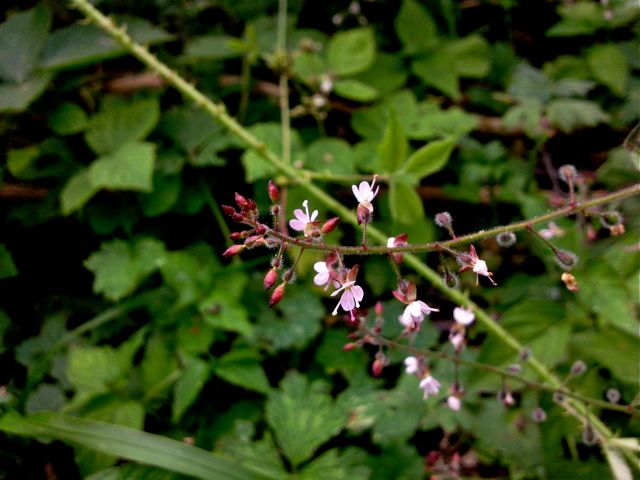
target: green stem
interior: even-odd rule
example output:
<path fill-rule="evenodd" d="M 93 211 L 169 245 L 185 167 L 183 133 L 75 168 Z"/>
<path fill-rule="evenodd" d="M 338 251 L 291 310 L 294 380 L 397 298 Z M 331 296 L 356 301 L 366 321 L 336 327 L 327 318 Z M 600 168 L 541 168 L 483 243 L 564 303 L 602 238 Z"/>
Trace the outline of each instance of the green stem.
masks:
<path fill-rule="evenodd" d="M 277 28 L 277 47 L 276 51 L 277 65 L 280 70 L 279 83 L 282 142 L 282 162 L 288 166 L 291 162 L 291 135 L 290 118 L 288 78 L 288 58 L 286 41 L 287 19 L 287 0 L 279 0 L 279 6 Z"/>
<path fill-rule="evenodd" d="M 116 27 L 114 23 L 86 0 L 72 0 L 72 4 L 120 43 L 134 56 L 160 75 L 172 86 L 198 106 L 202 108 L 226 127 L 249 147 L 257 152 L 262 158 L 279 172 L 290 178 L 296 178 L 299 172 L 289 164 L 285 163 L 262 142 L 254 136 L 227 113 L 224 106 L 214 103 L 183 78 L 161 62 L 143 46 L 136 43 L 123 29 Z M 405 262 L 454 302 L 473 309 L 478 320 L 503 343 L 519 353 L 523 346 L 487 314 L 474 303 L 455 290 L 449 289 L 437 273 L 428 267 L 412 254 L 406 254 Z M 307 192 L 350 223 L 357 227 L 357 220 L 354 214 L 328 194 L 313 184 L 308 179 L 300 183 Z M 562 383 L 539 361 L 531 355 L 526 363 L 546 382 L 557 389 Z M 579 420 L 584 421 L 588 412 L 585 403 L 569 398 L 563 405 L 565 409 L 576 416 Z M 592 426 L 604 441 L 613 437 L 613 433 L 598 418 L 592 418 Z M 370 226 L 369 235 L 382 244 L 386 243 L 387 235 L 376 228 Z M 640 185 L 622 191 L 620 199 L 639 193 Z M 469 242 L 483 237 L 483 232 L 477 234 L 466 237 Z M 495 232 L 495 234 L 512 230 L 507 226 Z M 551 215 L 548 219 L 555 218 L 560 215 Z M 523 227 L 531 222 L 526 220 Z"/>

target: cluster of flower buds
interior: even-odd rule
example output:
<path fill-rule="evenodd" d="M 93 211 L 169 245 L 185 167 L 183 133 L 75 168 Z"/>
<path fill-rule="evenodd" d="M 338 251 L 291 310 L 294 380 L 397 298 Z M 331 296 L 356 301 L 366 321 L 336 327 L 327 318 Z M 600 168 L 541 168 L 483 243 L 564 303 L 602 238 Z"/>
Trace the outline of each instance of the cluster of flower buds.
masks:
<path fill-rule="evenodd" d="M 239 232 L 234 232 L 229 235 L 229 238 L 234 241 L 242 241 L 243 243 L 233 245 L 225 250 L 223 256 L 227 257 L 236 255 L 248 248 L 252 248 L 262 246 L 268 246 L 267 236 L 268 226 L 259 223 L 259 212 L 256 203 L 253 199 L 247 198 L 235 192 L 235 202 L 238 207 L 238 210 L 232 206 L 222 205 L 223 212 L 233 219 L 235 222 L 247 225 L 252 228 Z"/>

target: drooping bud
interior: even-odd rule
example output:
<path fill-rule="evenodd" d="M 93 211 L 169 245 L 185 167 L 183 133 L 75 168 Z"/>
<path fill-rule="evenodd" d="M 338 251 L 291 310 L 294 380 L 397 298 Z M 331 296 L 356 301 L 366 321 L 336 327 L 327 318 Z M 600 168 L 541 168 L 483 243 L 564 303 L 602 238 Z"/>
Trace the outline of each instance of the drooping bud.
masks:
<path fill-rule="evenodd" d="M 235 209 L 235 208 L 232 207 L 227 205 L 221 205 L 221 207 L 224 213 L 229 216 L 232 217 L 237 213 Z"/>
<path fill-rule="evenodd" d="M 373 363 L 372 366 L 372 373 L 375 377 L 379 377 L 382 373 L 384 367 L 384 363 L 382 359 L 378 358 L 376 358 Z"/>
<path fill-rule="evenodd" d="M 532 415 L 532 419 L 536 422 L 540 423 L 545 421 L 547 418 L 546 412 L 540 407 L 537 407 L 533 410 Z"/>
<path fill-rule="evenodd" d="M 556 262 L 563 270 L 568 271 L 572 270 L 578 263 L 578 259 L 577 255 L 572 252 L 565 250 L 556 250 L 555 254 L 555 258 Z"/>
<path fill-rule="evenodd" d="M 264 281 L 264 290 L 268 290 L 274 285 L 277 280 L 277 272 L 276 268 L 271 268 L 267 273 L 265 276 Z"/>
<path fill-rule="evenodd" d="M 580 376 L 586 372 L 587 368 L 586 364 L 581 360 L 577 360 L 572 364 L 570 372 L 571 376 L 576 377 Z"/>
<path fill-rule="evenodd" d="M 513 246 L 516 242 L 516 237 L 515 233 L 511 232 L 505 232 L 501 233 L 496 236 L 496 240 L 499 246 L 504 247 L 509 247 Z"/>
<path fill-rule="evenodd" d="M 270 199 L 273 203 L 277 203 L 279 200 L 280 196 L 280 192 L 278 188 L 271 179 L 270 181 L 269 179 L 268 186 L 268 195 Z"/>
<path fill-rule="evenodd" d="M 320 229 L 321 233 L 323 234 L 327 234 L 333 231 L 337 227 L 340 222 L 340 217 L 333 217 L 325 222 Z"/>
<path fill-rule="evenodd" d="M 267 226 L 263 224 L 259 224 L 255 229 L 255 233 L 258 235 L 263 235 L 268 231 L 268 227 Z"/>
<path fill-rule="evenodd" d="M 593 428 L 590 424 L 587 424 L 584 428 L 582 432 L 582 440 L 585 445 L 590 446 L 595 445 L 597 442 L 597 437 Z"/>
<path fill-rule="evenodd" d="M 526 347 L 523 347 L 519 354 L 519 357 L 520 361 L 525 362 L 530 358 L 532 353 L 530 348 Z"/>
<path fill-rule="evenodd" d="M 444 228 L 449 228 L 452 226 L 452 222 L 453 220 L 451 214 L 448 212 L 444 211 L 437 214 L 435 216 L 434 220 L 437 226 Z"/>
<path fill-rule="evenodd" d="M 349 342 L 345 344 L 344 344 L 342 348 L 343 351 L 347 352 L 357 348 L 357 344 L 353 342 Z"/>
<path fill-rule="evenodd" d="M 245 245 L 232 245 L 224 251 L 222 255 L 225 257 L 228 257 L 237 255 L 243 251 L 246 248 Z"/>
<path fill-rule="evenodd" d="M 277 286 L 274 290 L 270 299 L 268 306 L 270 308 L 274 307 L 277 304 L 281 301 L 284 295 L 286 287 L 286 282 L 283 282 Z"/>
<path fill-rule="evenodd" d="M 377 316 L 382 316 L 384 311 L 384 309 L 383 304 L 379 301 L 377 302 L 376 303 L 374 309 Z"/>
<path fill-rule="evenodd" d="M 247 205 L 247 201 L 246 198 L 237 192 L 235 192 L 234 199 L 239 208 L 244 209 L 245 209 Z"/>
<path fill-rule="evenodd" d="M 229 234 L 228 238 L 234 241 L 240 240 L 243 238 L 244 238 L 243 232 L 233 232 Z"/>
<path fill-rule="evenodd" d="M 619 402 L 621 397 L 620 393 L 617 389 L 611 388 L 607 390 L 606 395 L 608 401 L 615 404 Z"/>
<path fill-rule="evenodd" d="M 565 164 L 558 169 L 558 175 L 561 180 L 566 183 L 570 185 L 572 184 L 577 176 L 577 170 L 575 166 L 571 164 Z"/>
<path fill-rule="evenodd" d="M 417 297 L 417 288 L 415 283 L 413 282 L 409 282 L 409 283 L 406 290 L 406 298 L 409 303 L 415 301 Z"/>

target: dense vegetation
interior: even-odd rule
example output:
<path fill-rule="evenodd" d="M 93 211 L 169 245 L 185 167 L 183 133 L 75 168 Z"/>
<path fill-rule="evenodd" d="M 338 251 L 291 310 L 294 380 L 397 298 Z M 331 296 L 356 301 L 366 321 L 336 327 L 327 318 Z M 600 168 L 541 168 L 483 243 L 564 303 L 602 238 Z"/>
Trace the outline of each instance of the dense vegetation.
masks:
<path fill-rule="evenodd" d="M 485 478 L 544 479 L 637 478 L 640 397 L 638 204 L 640 95 L 639 10 L 636 1 L 390 0 L 337 1 L 163 0 L 94 2 L 107 19 L 83 0 L 7 1 L 0 8 L 0 139 L 5 157 L 0 172 L 0 479 L 248 478 L 347 479 Z M 338 298 L 313 282 L 326 255 L 313 235 L 288 224 L 305 199 L 322 224 L 337 214 L 343 222 L 321 242 L 354 247 L 338 261 L 355 268 L 363 294 L 361 308 L 332 316 Z M 370 249 L 403 232 L 411 244 L 429 244 L 399 264 L 384 255 L 363 255 L 361 221 L 366 226 Z M 251 210 L 254 199 L 264 224 L 285 236 L 286 249 L 270 236 L 251 239 L 257 248 L 230 247 L 248 240 L 237 222 Z M 415 332 L 398 318 L 412 301 L 410 284 L 433 310 Z M 373 216 L 350 186 L 374 180 L 381 188 L 372 203 Z M 453 312 L 471 306 L 477 321 L 463 327 Z M 497 238 L 487 230 L 528 219 Z M 419 372 L 439 380 L 441 388 L 425 385 Z M 265 276 L 284 296 L 264 291 Z M 283 265 L 268 276 L 280 251 Z M 282 209 L 274 226 L 268 210 Z M 150 50 L 126 43 L 129 36 Z M 548 222 L 534 219 L 551 211 Z"/>

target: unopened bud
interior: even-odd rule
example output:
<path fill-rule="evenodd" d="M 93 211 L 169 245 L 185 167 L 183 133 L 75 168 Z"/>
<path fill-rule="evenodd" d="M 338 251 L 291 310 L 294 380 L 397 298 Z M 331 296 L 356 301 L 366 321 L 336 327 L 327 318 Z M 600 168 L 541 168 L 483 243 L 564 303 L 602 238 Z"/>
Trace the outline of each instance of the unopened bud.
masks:
<path fill-rule="evenodd" d="M 607 390 L 606 395 L 607 398 L 609 402 L 614 403 L 614 404 L 619 402 L 621 397 L 620 393 L 617 389 L 611 388 Z"/>
<path fill-rule="evenodd" d="M 556 391 L 558 392 L 554 392 L 553 396 L 553 400 L 557 403 L 562 403 L 564 402 L 566 398 L 564 394 L 562 392 Z"/>
<path fill-rule="evenodd" d="M 235 208 L 232 207 L 227 205 L 222 205 L 221 207 L 224 213 L 229 216 L 233 217 L 233 215 L 237 213 L 235 209 Z"/>
<path fill-rule="evenodd" d="M 513 246 L 516 242 L 516 237 L 515 233 L 511 232 L 505 232 L 501 233 L 496 236 L 496 240 L 499 246 L 504 247 L 509 247 Z"/>
<path fill-rule="evenodd" d="M 578 261 L 578 257 L 572 252 L 564 250 L 556 250 L 555 255 L 556 263 L 564 270 L 569 271 L 573 269 L 577 265 Z"/>
<path fill-rule="evenodd" d="M 384 311 L 384 309 L 383 304 L 379 301 L 377 302 L 376 303 L 374 309 L 377 316 L 382 316 Z"/>
<path fill-rule="evenodd" d="M 558 175 L 560 179 L 564 182 L 571 185 L 577 176 L 577 170 L 575 166 L 570 164 L 565 164 L 558 169 Z"/>
<path fill-rule="evenodd" d="M 363 224 L 367 224 L 370 222 L 371 216 L 371 212 L 368 207 L 362 204 L 359 204 L 356 211 L 357 215 L 357 219 L 358 225 Z"/>
<path fill-rule="evenodd" d="M 280 192 L 278 188 L 271 179 L 270 181 L 269 179 L 268 186 L 268 195 L 270 199 L 273 203 L 277 203 L 279 200 L 280 196 Z"/>
<path fill-rule="evenodd" d="M 327 234 L 333 231 L 337 226 L 340 222 L 340 218 L 338 217 L 333 217 L 325 222 L 322 226 L 320 230 L 322 234 Z"/>
<path fill-rule="evenodd" d="M 623 235 L 625 232 L 625 228 L 624 224 L 621 224 L 610 227 L 610 232 L 612 236 L 616 236 Z"/>
<path fill-rule="evenodd" d="M 264 281 L 264 290 L 268 290 L 274 285 L 277 280 L 277 273 L 276 268 L 271 268 L 267 273 L 265 276 Z"/>
<path fill-rule="evenodd" d="M 568 290 L 574 292 L 579 290 L 579 286 L 575 277 L 571 274 L 567 272 L 565 272 L 561 275 L 561 279 L 565 285 Z"/>
<path fill-rule="evenodd" d="M 572 364 L 570 372 L 571 376 L 576 377 L 583 375 L 587 370 L 587 367 L 585 363 L 581 360 L 577 360 Z"/>
<path fill-rule="evenodd" d="M 600 217 L 600 220 L 603 226 L 607 228 L 610 228 L 623 223 L 623 217 L 619 212 L 615 211 L 604 212 Z"/>
<path fill-rule="evenodd" d="M 259 224 L 255 229 L 255 233 L 258 235 L 263 235 L 268 231 L 268 227 L 267 226 L 263 224 Z"/>
<path fill-rule="evenodd" d="M 590 446 L 595 445 L 597 442 L 597 437 L 594 431 L 592 426 L 588 423 L 584 428 L 582 432 L 582 440 L 585 445 Z"/>
<path fill-rule="evenodd" d="M 224 251 L 222 255 L 226 257 L 234 256 L 240 253 L 246 248 L 245 245 L 232 245 Z"/>
<path fill-rule="evenodd" d="M 343 345 L 343 351 L 347 352 L 352 350 L 356 348 L 357 346 L 354 342 L 350 342 Z"/>
<path fill-rule="evenodd" d="M 507 371 L 513 374 L 518 374 L 521 372 L 522 368 L 520 364 L 513 364 L 507 367 Z"/>
<path fill-rule="evenodd" d="M 247 199 L 246 202 L 245 207 L 244 209 L 248 211 L 257 210 L 257 205 L 254 199 Z"/>
<path fill-rule="evenodd" d="M 243 232 L 233 232 L 229 234 L 228 238 L 234 241 L 241 240 L 243 237 Z"/>
<path fill-rule="evenodd" d="M 379 377 L 382 373 L 384 366 L 384 362 L 380 359 L 375 359 L 372 365 L 372 373 L 375 377 Z"/>
<path fill-rule="evenodd" d="M 514 405 L 515 401 L 511 392 L 507 390 L 503 390 L 498 393 L 497 397 L 499 401 L 503 403 L 504 406 L 509 407 L 513 405 Z"/>
<path fill-rule="evenodd" d="M 247 202 L 246 198 L 241 195 L 237 192 L 235 192 L 234 199 L 239 208 L 244 209 L 246 208 Z"/>
<path fill-rule="evenodd" d="M 284 295 L 286 287 L 286 282 L 283 282 L 277 286 L 274 290 L 272 294 L 269 302 L 268 307 L 271 308 L 277 304 L 281 301 Z"/>
<path fill-rule="evenodd" d="M 536 422 L 540 423 L 545 421 L 547 418 L 546 412 L 540 407 L 537 407 L 533 410 L 532 415 L 532 419 Z"/>
<path fill-rule="evenodd" d="M 434 220 L 437 226 L 444 228 L 449 229 L 452 227 L 452 222 L 453 220 L 451 214 L 448 212 L 444 211 L 437 214 L 435 216 Z"/>
<path fill-rule="evenodd" d="M 523 347 L 519 354 L 519 359 L 524 362 L 528 360 L 531 356 L 532 353 L 530 348 L 526 347 Z"/>

